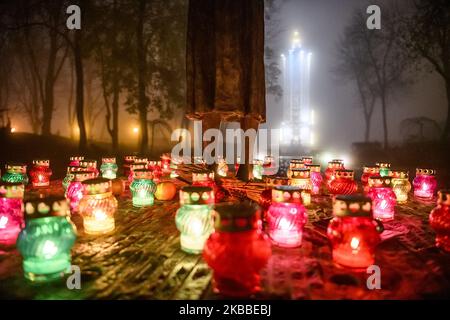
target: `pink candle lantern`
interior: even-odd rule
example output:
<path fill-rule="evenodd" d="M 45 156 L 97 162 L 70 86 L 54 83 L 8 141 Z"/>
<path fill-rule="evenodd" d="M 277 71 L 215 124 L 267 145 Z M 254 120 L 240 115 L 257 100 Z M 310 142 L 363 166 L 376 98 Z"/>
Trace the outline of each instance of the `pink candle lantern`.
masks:
<path fill-rule="evenodd" d="M 1 183 L 0 186 L 0 246 L 8 247 L 14 245 L 19 234 L 24 225 L 24 219 L 22 211 L 22 207 L 24 192 L 24 185 L 21 183 Z"/>
<path fill-rule="evenodd" d="M 398 204 L 402 204 L 407 202 L 409 193 L 411 189 L 411 184 L 409 181 L 409 172 L 405 170 L 391 170 L 389 176 L 391 177 L 392 187 L 393 190 L 396 195 L 397 201 Z"/>
<path fill-rule="evenodd" d="M 98 177 L 99 173 L 99 171 L 97 168 L 97 160 L 85 159 L 81 161 L 80 162 L 80 167 L 82 167 L 86 170 L 85 171 L 93 172 L 95 178 Z"/>
<path fill-rule="evenodd" d="M 438 196 L 437 205 L 431 212 L 429 220 L 430 221 L 430 225 L 436 233 L 436 238 L 435 240 L 436 246 L 444 250 L 445 251 L 450 252 L 450 190 L 442 190 L 438 192 Z"/>
<path fill-rule="evenodd" d="M 363 169 L 363 173 L 361 177 L 361 183 L 363 187 L 364 192 L 366 193 L 369 191 L 369 187 L 368 183 L 369 177 L 374 176 L 379 176 L 380 168 L 380 167 L 376 165 L 374 166 L 364 166 Z"/>
<path fill-rule="evenodd" d="M 171 172 L 171 155 L 168 153 L 166 153 L 161 156 L 161 165 L 163 174 L 170 174 Z"/>
<path fill-rule="evenodd" d="M 342 161 L 337 161 L 335 160 L 328 162 L 327 170 L 326 168 L 325 173 L 325 181 L 329 186 L 330 181 L 334 179 L 335 177 L 334 175 L 336 170 L 343 170 L 345 169 Z"/>
<path fill-rule="evenodd" d="M 95 178 L 95 172 L 91 171 L 79 171 L 74 173 L 74 178 L 70 183 L 65 193 L 65 198 L 69 201 L 70 205 L 71 212 L 77 212 L 79 203 L 83 196 L 84 188 L 82 182 L 86 180 Z"/>
<path fill-rule="evenodd" d="M 376 247 L 381 241 L 379 234 L 383 231 L 383 225 L 372 217 L 372 204 L 370 198 L 352 195 L 343 196 L 341 195 L 335 198 L 333 205 L 333 212 L 334 218 L 329 222 L 327 233 L 332 246 L 332 254 L 334 262 L 345 267 L 357 269 L 365 269 L 369 266 L 374 264 Z"/>
<path fill-rule="evenodd" d="M 83 161 L 84 160 L 84 156 L 71 156 L 70 159 L 69 166 L 80 166 L 80 161 Z"/>
<path fill-rule="evenodd" d="M 277 174 L 278 168 L 277 168 L 275 160 L 273 156 L 267 156 L 264 158 L 263 169 L 263 175 L 268 176 L 274 175 Z"/>
<path fill-rule="evenodd" d="M 135 160 L 136 156 L 132 155 L 129 155 L 124 157 L 124 160 L 122 168 L 123 168 L 123 175 L 126 177 L 128 177 L 130 173 L 130 168 L 131 164 L 133 164 Z"/>
<path fill-rule="evenodd" d="M 310 170 L 310 178 L 312 186 L 311 193 L 313 195 L 317 195 L 321 194 L 322 190 L 323 176 L 322 178 L 321 171 L 321 166 L 318 164 L 306 164 L 306 168 Z"/>
<path fill-rule="evenodd" d="M 216 215 L 214 232 L 207 240 L 203 250 L 203 257 L 206 262 L 213 271 L 213 287 L 214 291 L 228 297 L 247 297 L 261 290 L 260 281 L 260 272 L 269 260 L 271 253 L 271 248 L 270 243 L 267 238 L 261 231 L 260 208 L 245 202 L 240 204 L 231 203 L 219 205 L 215 207 Z"/>
<path fill-rule="evenodd" d="M 295 169 L 303 169 L 305 168 L 305 164 L 304 164 L 302 159 L 291 159 L 289 165 L 287 172 L 287 177 L 290 178 L 292 174 L 292 170 Z"/>
<path fill-rule="evenodd" d="M 388 221 L 394 219 L 396 200 L 396 196 L 391 186 L 391 177 L 373 176 L 369 178 L 369 190 L 368 195 L 372 200 L 372 205 L 373 215 L 375 219 L 383 221 Z"/>
<path fill-rule="evenodd" d="M 354 170 L 346 170 L 340 169 L 335 171 L 335 179 L 333 179 L 329 182 L 329 186 L 328 191 L 329 189 L 330 194 L 337 195 L 348 195 L 356 193 L 358 189 L 358 185 L 354 179 Z"/>
<path fill-rule="evenodd" d="M 300 247 L 302 242 L 303 228 L 307 221 L 307 216 L 306 211 L 302 203 L 301 189 L 293 186 L 276 186 L 272 191 L 272 202 L 267 213 L 267 228 L 268 234 L 274 244 L 281 247 Z"/>
<path fill-rule="evenodd" d="M 437 187 L 437 183 L 435 175 L 436 175 L 436 171 L 433 169 L 416 168 L 416 176 L 413 181 L 414 192 L 414 196 L 420 200 L 432 200 L 434 196 Z"/>
<path fill-rule="evenodd" d="M 136 163 L 131 164 L 129 168 L 129 172 L 128 179 L 129 184 L 131 184 L 134 178 L 134 170 L 138 170 L 147 169 L 147 162 L 143 162 L 139 163 L 135 162 Z"/>
<path fill-rule="evenodd" d="M 50 161 L 48 160 L 33 160 L 33 165 L 30 171 L 30 175 L 33 188 L 34 187 L 48 187 L 50 184 L 50 178 L 52 174 L 52 171 L 50 167 Z"/>

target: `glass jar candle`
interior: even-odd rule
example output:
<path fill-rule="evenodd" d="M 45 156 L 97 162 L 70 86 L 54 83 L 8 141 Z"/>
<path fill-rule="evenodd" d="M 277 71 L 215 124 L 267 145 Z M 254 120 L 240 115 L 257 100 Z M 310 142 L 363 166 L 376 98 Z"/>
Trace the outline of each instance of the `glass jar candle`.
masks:
<path fill-rule="evenodd" d="M 153 160 L 149 160 L 147 164 L 147 169 L 151 170 L 153 176 L 153 180 L 157 183 L 161 181 L 162 174 L 161 161 Z"/>
<path fill-rule="evenodd" d="M 65 193 L 65 198 L 69 201 L 71 212 L 76 213 L 78 210 L 78 205 L 83 196 L 83 186 L 82 182 L 88 179 L 93 179 L 95 176 L 94 172 L 88 171 L 78 171 L 74 172 L 74 176 L 72 181 L 69 184 Z"/>
<path fill-rule="evenodd" d="M 376 247 L 381 241 L 379 234 L 383 231 L 383 225 L 378 220 L 374 220 L 372 214 L 372 207 L 371 198 L 353 195 L 340 195 L 335 198 L 333 205 L 333 217 L 328 226 L 327 232 L 332 248 L 332 253 L 333 261 L 342 266 L 357 269 L 365 269 L 369 266 L 374 264 L 375 260 L 375 251 Z"/>
<path fill-rule="evenodd" d="M 287 186 L 289 183 L 289 178 L 282 176 L 265 176 L 264 180 L 266 184 L 266 188 L 260 194 L 258 203 L 264 212 L 266 212 L 269 208 L 272 203 L 272 191 L 273 187 L 278 186 Z"/>
<path fill-rule="evenodd" d="M 304 206 L 309 206 L 311 203 L 311 195 L 312 185 L 310 177 L 310 169 L 305 168 L 301 169 L 295 168 L 291 170 L 291 177 L 289 180 L 289 185 L 298 187 L 302 190 L 301 194 Z"/>
<path fill-rule="evenodd" d="M 97 168 L 97 161 L 95 160 L 85 159 L 80 161 L 80 167 L 82 167 L 87 171 L 93 172 L 95 178 L 98 177 L 99 173 L 98 169 Z"/>
<path fill-rule="evenodd" d="M 129 184 L 131 184 L 134 178 L 134 171 L 136 170 L 140 170 L 147 169 L 147 163 L 145 162 L 139 162 L 141 163 L 136 162 L 132 164 L 131 164 L 129 168 L 128 180 Z"/>
<path fill-rule="evenodd" d="M 217 174 L 222 177 L 226 177 L 228 173 L 228 164 L 227 164 L 225 159 L 221 158 L 218 159 L 217 168 Z"/>
<path fill-rule="evenodd" d="M 122 165 L 123 170 L 123 174 L 126 178 L 127 177 L 129 176 L 130 166 L 133 162 L 134 163 L 136 156 L 132 155 L 126 155 L 128 156 L 124 156 L 123 167 Z"/>
<path fill-rule="evenodd" d="M 130 190 L 132 194 L 132 202 L 133 206 L 138 207 L 142 207 L 149 206 L 153 205 L 154 201 L 154 194 L 156 191 L 156 184 L 152 181 L 153 177 L 152 171 L 145 169 L 137 169 L 133 171 L 134 176 L 133 180 L 130 185 Z"/>
<path fill-rule="evenodd" d="M 376 164 L 379 168 L 379 175 L 383 177 L 385 177 L 389 176 L 390 168 L 391 168 L 391 164 L 386 162 L 377 162 Z"/>
<path fill-rule="evenodd" d="M 436 171 L 434 169 L 418 168 L 416 170 L 416 176 L 413 181 L 414 192 L 414 196 L 420 200 L 432 200 L 434 196 L 437 186 L 436 176 L 435 178 Z"/>
<path fill-rule="evenodd" d="M 18 163 L 10 163 L 6 165 L 6 171 L 2 177 L 2 181 L 4 182 L 8 182 L 13 183 L 17 182 L 21 183 L 25 185 L 28 184 L 28 177 L 26 173 L 28 167 L 24 164 Z"/>
<path fill-rule="evenodd" d="M 264 158 L 263 171 L 263 175 L 267 176 L 272 175 L 276 175 L 278 171 L 278 168 L 274 157 L 272 156 L 267 156 Z"/>
<path fill-rule="evenodd" d="M 437 247 L 442 249 L 447 252 L 450 252 L 450 190 L 440 190 L 438 194 L 437 206 L 432 210 L 429 219 L 430 225 L 436 233 L 436 237 L 435 242 Z"/>
<path fill-rule="evenodd" d="M 69 159 L 69 166 L 80 166 L 80 161 L 83 161 L 84 160 L 84 156 L 71 156 Z"/>
<path fill-rule="evenodd" d="M 263 161 L 258 159 L 253 161 L 253 178 L 257 180 L 262 180 L 263 176 Z"/>
<path fill-rule="evenodd" d="M 114 215 L 117 209 L 118 204 L 117 200 L 112 193 L 112 184 L 111 180 L 104 178 L 97 178 L 93 179 L 89 179 L 82 182 L 83 186 L 83 196 L 79 204 L 79 211 L 83 219 L 84 232 L 87 234 L 96 235 L 109 233 L 115 229 L 115 222 Z"/>
<path fill-rule="evenodd" d="M 322 193 L 322 188 L 323 178 L 321 174 L 321 166 L 318 164 L 306 164 L 306 168 L 310 170 L 310 178 L 312 187 L 311 192 L 312 195 L 318 195 Z"/>
<path fill-rule="evenodd" d="M 180 203 L 181 207 L 177 210 L 175 220 L 177 228 L 180 232 L 180 239 L 181 249 L 187 253 L 198 254 L 202 252 L 205 243 L 207 239 L 213 231 L 212 206 L 214 203 L 214 194 L 213 189 L 209 187 L 191 186 L 185 186 L 180 191 Z"/>
<path fill-rule="evenodd" d="M 48 187 L 50 184 L 50 178 L 52 174 L 52 171 L 50 167 L 50 160 L 33 160 L 33 165 L 30 171 L 30 175 L 33 188 L 34 187 Z"/>
<path fill-rule="evenodd" d="M 261 230 L 260 209 L 256 206 L 246 202 L 240 203 L 226 203 L 215 207 L 215 231 L 206 242 L 202 257 L 213 271 L 213 290 L 225 296 L 234 297 L 248 297 L 260 291 L 260 272 L 268 262 L 271 254 L 271 247 L 270 242 Z"/>
<path fill-rule="evenodd" d="M 380 167 L 376 165 L 374 166 L 369 166 L 367 165 L 363 167 L 363 172 L 361 176 L 361 183 L 363 187 L 363 190 L 366 194 L 369 190 L 369 186 L 368 183 L 369 177 L 374 176 L 379 176 L 380 168 Z"/>
<path fill-rule="evenodd" d="M 25 278 L 33 282 L 45 282 L 54 280 L 62 277 L 65 273 L 69 273 L 71 269 L 71 249 L 75 243 L 76 235 L 76 228 L 69 218 L 69 207 L 66 199 L 62 197 L 48 197 L 25 201 L 24 207 L 25 221 L 25 227 L 20 233 L 17 240 L 17 247 L 23 258 L 23 268 Z"/>
<path fill-rule="evenodd" d="M 409 172 L 405 170 L 391 170 L 389 175 L 391 178 L 392 188 L 396 196 L 397 202 L 398 204 L 402 204 L 406 203 L 408 199 L 408 195 L 411 189 L 411 184 L 409 181 Z"/>
<path fill-rule="evenodd" d="M 372 200 L 372 205 L 373 215 L 375 219 L 383 221 L 388 221 L 394 219 L 396 200 L 396 196 L 393 190 L 392 191 L 391 178 L 389 177 L 373 176 L 369 178 L 369 190 L 368 195 Z"/>
<path fill-rule="evenodd" d="M 104 158 L 106 157 L 102 158 L 102 163 L 100 167 L 100 169 L 103 178 L 112 179 L 116 179 L 117 175 L 118 167 L 116 163 L 116 159 L 117 158 L 113 157 Z"/>
<path fill-rule="evenodd" d="M 171 155 L 168 153 L 166 153 L 161 156 L 161 166 L 163 174 L 165 174 L 166 175 L 171 173 Z"/>
<path fill-rule="evenodd" d="M 282 247 L 300 247 L 302 242 L 303 228 L 307 221 L 307 216 L 306 211 L 302 203 L 301 189 L 294 186 L 276 186 L 272 191 L 272 203 L 268 209 L 266 218 L 267 222 L 267 231 L 270 238 L 275 245 Z"/>
<path fill-rule="evenodd" d="M 64 190 L 67 190 L 67 188 L 70 183 L 74 178 L 74 177 L 75 172 L 84 171 L 85 171 L 84 168 L 77 166 L 68 166 L 67 169 L 66 176 L 64 177 L 62 181 L 62 185 Z"/>
<path fill-rule="evenodd" d="M 313 163 L 313 157 L 311 156 L 303 156 L 301 159 L 302 163 L 306 166 L 307 165 L 309 165 Z"/>
<path fill-rule="evenodd" d="M 328 190 L 330 194 L 335 195 L 348 195 L 356 193 L 358 189 L 358 185 L 354 179 L 354 170 L 346 170 L 340 169 L 335 171 L 335 178 L 330 181 Z"/>
<path fill-rule="evenodd" d="M 200 171 L 192 172 L 192 185 L 197 186 L 204 186 L 211 187 L 211 186 L 214 182 L 215 176 L 213 171 L 207 170 L 198 170 Z"/>
<path fill-rule="evenodd" d="M 345 170 L 343 163 L 343 162 L 334 160 L 336 161 L 332 161 L 328 162 L 327 168 L 325 171 L 325 180 L 327 184 L 328 187 L 330 182 L 330 181 L 334 179 L 335 177 L 334 175 L 336 170 Z"/>
<path fill-rule="evenodd" d="M 289 163 L 289 166 L 287 170 L 287 177 L 290 178 L 292 174 L 292 170 L 295 169 L 301 169 L 305 168 L 305 164 L 304 164 L 302 159 L 291 159 Z"/>
<path fill-rule="evenodd" d="M 4 246 L 8 247 L 14 245 L 19 234 L 24 224 L 24 221 L 22 209 L 22 205 L 24 193 L 24 185 L 20 183 L 11 183 L 5 182 L 0 184 L 0 246 Z"/>

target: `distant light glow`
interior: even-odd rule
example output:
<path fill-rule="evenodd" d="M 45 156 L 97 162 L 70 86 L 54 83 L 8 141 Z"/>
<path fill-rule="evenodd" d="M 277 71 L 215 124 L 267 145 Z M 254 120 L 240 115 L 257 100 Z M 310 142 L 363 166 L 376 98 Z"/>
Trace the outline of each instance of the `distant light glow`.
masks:
<path fill-rule="evenodd" d="M 13 133 L 17 132 L 16 131 L 16 127 L 11 127 L 11 128 L 10 132 Z"/>
<path fill-rule="evenodd" d="M 139 132 L 139 128 L 137 127 L 133 127 L 132 131 L 133 129 L 133 133 L 137 134 Z"/>

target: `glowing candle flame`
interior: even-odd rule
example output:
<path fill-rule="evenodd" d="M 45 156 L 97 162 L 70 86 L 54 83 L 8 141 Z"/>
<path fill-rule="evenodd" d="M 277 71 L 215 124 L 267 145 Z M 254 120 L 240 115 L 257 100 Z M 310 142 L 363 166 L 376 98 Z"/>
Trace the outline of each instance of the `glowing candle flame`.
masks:
<path fill-rule="evenodd" d="M 94 216 L 96 220 L 101 221 L 102 221 L 106 220 L 107 216 L 103 210 L 95 210 L 93 213 Z"/>
<path fill-rule="evenodd" d="M 8 218 L 4 216 L 3 215 L 0 219 L 0 229 L 5 229 L 6 227 L 7 222 L 8 224 Z"/>
<path fill-rule="evenodd" d="M 353 237 L 351 241 L 350 245 L 353 250 L 357 250 L 359 247 L 360 242 L 358 238 L 357 237 Z"/>
<path fill-rule="evenodd" d="M 290 227 L 290 223 L 287 219 L 283 218 L 281 218 L 279 224 L 279 228 L 282 230 L 288 230 Z"/>
<path fill-rule="evenodd" d="M 194 235 L 199 236 L 202 234 L 202 222 L 200 220 L 196 219 L 190 222 L 190 227 Z"/>
<path fill-rule="evenodd" d="M 43 246 L 42 251 L 43 254 L 46 259 L 50 259 L 57 253 L 58 249 L 54 242 L 50 240 L 46 240 Z"/>

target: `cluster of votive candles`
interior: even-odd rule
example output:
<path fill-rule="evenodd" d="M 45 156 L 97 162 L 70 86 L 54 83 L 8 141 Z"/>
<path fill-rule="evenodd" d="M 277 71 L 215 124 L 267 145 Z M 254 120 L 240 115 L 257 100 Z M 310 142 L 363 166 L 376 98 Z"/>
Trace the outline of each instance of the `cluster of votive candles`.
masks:
<path fill-rule="evenodd" d="M 183 251 L 193 254 L 201 254 L 214 272 L 213 285 L 217 292 L 230 296 L 248 296 L 260 290 L 259 272 L 266 264 L 271 254 L 271 245 L 288 248 L 301 247 L 304 227 L 308 218 L 306 207 L 310 205 L 312 197 L 329 193 L 333 198 L 333 217 L 328 227 L 333 259 L 337 264 L 354 269 L 364 269 L 374 263 L 376 246 L 380 241 L 380 234 L 383 230 L 382 222 L 394 220 L 395 204 L 406 203 L 411 187 L 407 171 L 391 169 L 389 163 L 380 163 L 362 168 L 361 187 L 365 195 L 358 195 L 360 188 L 355 180 L 354 172 L 345 168 L 342 160 L 334 160 L 329 162 L 323 176 L 320 165 L 313 163 L 312 157 L 291 160 L 286 177 L 276 176 L 273 158 L 268 157 L 262 161 L 255 161 L 253 169 L 254 180 L 265 180 L 269 205 L 262 213 L 260 207 L 250 202 L 228 203 L 219 203 L 220 189 L 216 182 L 217 177 L 228 176 L 228 167 L 223 160 L 218 162 L 217 171 L 201 170 L 192 173 L 192 185 L 184 187 L 179 192 L 180 205 L 174 221 L 180 233 L 180 246 Z M 113 192 L 113 183 L 117 177 L 118 167 L 114 157 L 103 158 L 99 171 L 96 161 L 78 157 L 71 157 L 66 176 L 63 180 L 64 197 L 49 197 L 23 201 L 25 186 L 28 182 L 26 166 L 21 164 L 8 164 L 0 186 L 0 245 L 16 244 L 23 257 L 23 267 L 26 278 L 32 281 L 46 281 L 60 277 L 70 266 L 71 257 L 70 252 L 76 237 L 76 229 L 69 216 L 79 214 L 83 219 L 84 233 L 96 235 L 112 232 L 115 228 L 115 214 L 118 204 Z M 132 206 L 144 207 L 153 205 L 156 186 L 164 175 L 176 176 L 176 163 L 166 155 L 154 162 L 143 157 L 129 156 L 124 157 L 123 171 L 132 196 Z M 437 231 L 436 245 L 450 252 L 450 191 L 443 190 L 438 193 L 438 205 L 430 214 L 430 224 Z M 426 200 L 433 199 L 436 191 L 435 169 L 418 168 L 413 183 L 415 198 Z M 49 187 L 51 173 L 49 160 L 35 160 L 29 173 L 33 189 Z"/>

